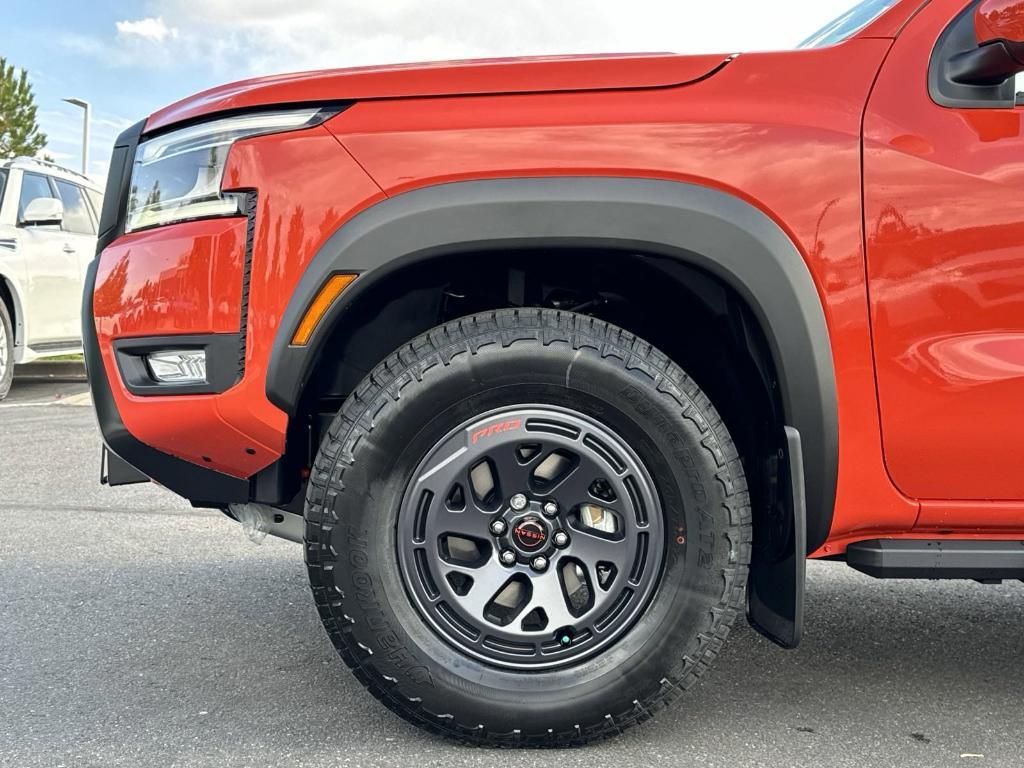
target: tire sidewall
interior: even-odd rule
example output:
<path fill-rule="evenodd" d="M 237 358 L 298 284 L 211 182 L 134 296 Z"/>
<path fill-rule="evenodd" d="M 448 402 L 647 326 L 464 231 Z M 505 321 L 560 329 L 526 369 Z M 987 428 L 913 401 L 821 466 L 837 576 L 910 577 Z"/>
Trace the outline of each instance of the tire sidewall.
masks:
<path fill-rule="evenodd" d="M 12 385 L 14 369 L 14 330 L 12 321 L 4 302 L 0 299 L 0 322 L 4 327 L 6 342 L 6 357 L 7 363 L 3 370 L 0 370 L 0 400 L 6 397 Z"/>
<path fill-rule="evenodd" d="M 367 409 L 374 413 L 372 431 L 355 425 L 339 442 L 351 444 L 353 463 L 344 471 L 344 490 L 333 500 L 340 524 L 321 532 L 321 544 L 337 554 L 337 564 L 330 572 L 335 587 L 347 597 L 336 606 L 345 642 L 364 668 L 393 683 L 393 693 L 407 700 L 420 699 L 425 710 L 463 722 L 528 729 L 563 729 L 604 717 L 613 705 L 620 707 L 650 694 L 674 667 L 676 674 L 702 646 L 701 634 L 713 624 L 712 608 L 720 604 L 729 586 L 722 572 L 732 558 L 725 502 L 728 480 L 721 480 L 723 460 L 704 444 L 715 442 L 706 418 L 684 393 L 665 380 L 658 391 L 648 374 L 591 348 L 574 349 L 568 344 L 519 343 L 509 346 L 493 345 L 454 356 L 405 386 L 398 397 L 383 395 Z M 660 582 L 645 612 L 618 642 L 596 656 L 567 668 L 523 673 L 496 667 L 469 657 L 445 642 L 416 610 L 399 574 L 395 533 L 398 512 L 415 467 L 440 437 L 468 419 L 496 408 L 537 403 L 573 408 L 605 424 L 633 447 L 653 477 L 661 501 L 666 539 Z"/>

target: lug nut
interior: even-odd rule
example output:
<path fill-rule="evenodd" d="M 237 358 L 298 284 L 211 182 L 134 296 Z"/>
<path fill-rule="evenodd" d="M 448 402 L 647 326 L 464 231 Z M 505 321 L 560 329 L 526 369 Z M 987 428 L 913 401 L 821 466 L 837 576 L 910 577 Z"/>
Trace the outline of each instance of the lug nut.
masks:
<path fill-rule="evenodd" d="M 563 548 L 569 544 L 569 535 L 565 532 L 560 530 L 553 533 L 552 540 L 556 547 Z"/>
<path fill-rule="evenodd" d="M 554 517 L 558 514 L 559 510 L 558 504 L 553 501 L 547 501 L 543 506 L 543 512 L 545 516 L 550 517 Z"/>
<path fill-rule="evenodd" d="M 496 519 L 491 522 L 489 527 L 491 532 L 496 536 L 500 536 L 504 534 L 507 529 L 507 525 L 503 519 Z"/>
<path fill-rule="evenodd" d="M 548 561 L 546 557 L 541 555 L 534 558 L 531 562 L 531 567 L 534 571 L 541 572 L 545 571 L 548 566 Z"/>
<path fill-rule="evenodd" d="M 505 550 L 501 552 L 500 557 L 501 562 L 505 565 L 511 565 L 515 563 L 516 559 L 515 553 L 511 550 Z"/>
<path fill-rule="evenodd" d="M 524 510 L 528 502 L 527 497 L 521 493 L 517 493 L 510 498 L 510 505 L 514 511 L 519 511 Z"/>

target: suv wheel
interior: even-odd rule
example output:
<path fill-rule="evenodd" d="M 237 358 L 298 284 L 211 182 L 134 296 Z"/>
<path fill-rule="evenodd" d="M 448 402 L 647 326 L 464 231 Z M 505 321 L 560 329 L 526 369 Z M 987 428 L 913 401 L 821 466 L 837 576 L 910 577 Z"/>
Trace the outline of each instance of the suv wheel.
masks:
<path fill-rule="evenodd" d="M 14 330 L 5 302 L 0 299 L 0 400 L 4 399 L 9 392 L 13 380 L 14 358 Z"/>
<path fill-rule="evenodd" d="M 645 719 L 695 682 L 711 663 L 743 605 L 751 541 L 750 510 L 744 475 L 733 442 L 711 402 L 685 373 L 649 344 L 614 326 L 583 316 L 547 310 L 502 310 L 453 321 L 418 337 L 379 365 L 346 401 L 319 448 L 306 499 L 306 561 L 315 599 L 328 635 L 361 682 L 386 705 L 415 724 L 465 741 L 507 745 L 565 745 L 616 733 Z"/>

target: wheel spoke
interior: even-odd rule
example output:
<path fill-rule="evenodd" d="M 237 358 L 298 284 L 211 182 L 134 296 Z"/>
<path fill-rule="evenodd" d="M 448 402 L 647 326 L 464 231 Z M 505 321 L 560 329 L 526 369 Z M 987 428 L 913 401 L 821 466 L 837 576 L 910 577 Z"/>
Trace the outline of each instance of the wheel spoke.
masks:
<path fill-rule="evenodd" d="M 511 571 L 498 565 L 492 561 L 477 569 L 470 569 L 455 567 L 447 570 L 468 574 L 474 579 L 473 584 L 468 593 L 464 596 L 457 597 L 459 607 L 481 625 L 487 625 L 491 623 L 485 618 L 484 613 L 485 608 L 513 575 Z"/>
<path fill-rule="evenodd" d="M 617 540 L 611 540 L 573 528 L 571 533 L 572 539 L 566 552 L 593 567 L 599 562 L 610 563 L 616 567 L 620 573 L 628 570 L 632 563 L 635 539 L 628 537 Z"/>
<path fill-rule="evenodd" d="M 492 517 L 472 507 L 467 507 L 463 512 L 454 512 L 441 505 L 429 513 L 427 529 L 427 538 L 431 539 L 443 534 L 458 534 L 479 539 L 490 539 L 491 535 L 488 526 Z"/>
<path fill-rule="evenodd" d="M 590 462 L 584 461 L 561 480 L 548 492 L 550 496 L 554 497 L 562 508 L 568 510 L 581 503 L 594 500 L 589 491 L 589 487 L 598 476 Z"/>
<path fill-rule="evenodd" d="M 488 456 L 494 461 L 499 480 L 499 484 L 506 498 L 513 494 L 526 491 L 529 487 L 529 480 L 531 472 L 543 453 L 542 451 L 525 464 L 520 462 L 516 454 L 517 443 L 511 442 L 496 447 L 488 452 Z"/>
<path fill-rule="evenodd" d="M 523 616 L 536 608 L 542 608 L 548 616 L 547 630 L 553 630 L 557 628 L 575 624 L 577 620 L 570 611 L 557 569 L 553 567 L 544 573 L 532 575 L 533 596 L 530 602 L 523 611 Z"/>

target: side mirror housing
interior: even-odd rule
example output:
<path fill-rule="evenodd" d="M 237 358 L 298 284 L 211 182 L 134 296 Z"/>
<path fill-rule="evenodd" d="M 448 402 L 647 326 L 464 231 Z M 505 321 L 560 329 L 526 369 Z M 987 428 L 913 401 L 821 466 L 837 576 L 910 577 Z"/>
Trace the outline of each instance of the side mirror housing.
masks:
<path fill-rule="evenodd" d="M 1024 0 L 982 0 L 975 9 L 975 32 L 979 46 L 1000 41 L 1017 43 L 1019 46 L 1024 40 Z"/>
<path fill-rule="evenodd" d="M 998 86 L 1024 70 L 1024 0 L 982 0 L 975 9 L 974 18 L 975 37 L 978 47 L 953 56 L 948 62 L 947 77 L 954 83 L 971 86 Z"/>
<path fill-rule="evenodd" d="M 38 198 L 31 201 L 26 208 L 20 223 L 25 226 L 58 225 L 62 223 L 63 215 L 63 204 L 59 199 L 50 197 Z"/>

